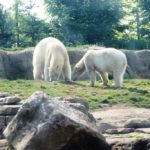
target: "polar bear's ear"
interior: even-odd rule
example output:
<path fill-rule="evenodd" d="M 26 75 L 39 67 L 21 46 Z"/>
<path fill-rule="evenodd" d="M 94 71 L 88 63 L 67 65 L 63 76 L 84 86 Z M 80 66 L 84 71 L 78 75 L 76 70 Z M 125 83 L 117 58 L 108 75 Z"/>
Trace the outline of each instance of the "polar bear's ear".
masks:
<path fill-rule="evenodd" d="M 79 70 L 81 68 L 78 66 L 73 67 L 77 70 Z"/>
<path fill-rule="evenodd" d="M 79 65 L 75 65 L 75 69 L 79 69 L 80 68 Z"/>

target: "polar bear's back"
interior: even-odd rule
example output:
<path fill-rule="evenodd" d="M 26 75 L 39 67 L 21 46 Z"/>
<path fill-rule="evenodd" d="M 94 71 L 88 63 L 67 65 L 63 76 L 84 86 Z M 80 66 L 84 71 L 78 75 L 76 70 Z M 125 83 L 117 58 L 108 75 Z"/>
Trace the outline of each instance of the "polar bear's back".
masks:
<path fill-rule="evenodd" d="M 53 54 L 58 53 L 57 56 L 58 54 L 63 55 L 67 55 L 67 51 L 65 47 L 62 42 L 55 38 L 51 37 L 49 37 L 42 39 L 36 46 L 34 51 L 33 60 L 33 65 L 34 63 L 36 64 L 38 60 L 39 63 L 44 65 L 44 63 L 45 57 L 49 54 L 47 53 L 51 53 Z"/>
<path fill-rule="evenodd" d="M 126 57 L 124 53 L 121 51 L 114 48 L 108 48 L 104 49 L 96 52 L 100 54 L 98 55 L 101 55 L 105 60 L 110 61 L 108 60 L 113 61 L 115 62 L 116 60 L 118 62 L 119 60 L 120 63 L 126 61 Z"/>
<path fill-rule="evenodd" d="M 45 38 L 39 42 L 35 48 L 35 52 L 42 51 L 43 53 L 43 54 L 48 50 L 56 50 L 54 51 L 58 50 L 58 52 L 61 48 L 61 51 L 66 51 L 65 47 L 62 42 L 55 38 L 51 37 L 46 37 L 48 38 Z"/>
<path fill-rule="evenodd" d="M 125 54 L 122 52 L 113 48 L 105 48 L 101 50 L 90 50 L 85 54 L 84 58 L 87 59 L 84 61 L 88 62 L 92 61 L 95 66 L 96 67 L 100 67 L 100 69 L 101 69 L 108 72 L 113 72 L 111 71 L 115 69 L 113 68 L 115 68 L 123 67 L 127 65 L 127 62 Z"/>

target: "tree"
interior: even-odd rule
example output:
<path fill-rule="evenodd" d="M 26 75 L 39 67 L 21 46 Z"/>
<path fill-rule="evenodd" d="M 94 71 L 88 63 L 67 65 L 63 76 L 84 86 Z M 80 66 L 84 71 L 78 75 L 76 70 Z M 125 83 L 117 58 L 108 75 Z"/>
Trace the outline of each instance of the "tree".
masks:
<path fill-rule="evenodd" d="M 34 3 L 30 1 L 28 1 L 30 2 L 25 5 L 21 7 L 23 7 L 20 16 L 21 14 L 20 21 L 20 31 L 21 35 L 20 39 L 22 44 L 20 45 L 23 46 L 35 46 L 36 43 L 43 38 L 47 36 L 48 36 L 49 32 L 49 24 L 44 21 L 39 19 L 36 15 L 32 13 L 33 8 L 36 7 L 35 3 Z"/>
<path fill-rule="evenodd" d="M 10 47 L 12 45 L 14 37 L 13 36 L 13 30 L 14 22 L 12 18 L 11 17 L 10 13 L 5 10 L 4 9 L 2 5 L 0 5 L 0 46 L 3 47 Z"/>
<path fill-rule="evenodd" d="M 150 0 L 141 0 L 141 2 L 140 0 L 141 4 L 144 8 L 149 14 L 150 17 L 150 6 L 149 8 L 150 4 Z"/>
<path fill-rule="evenodd" d="M 149 42 L 148 35 L 150 35 L 149 31 L 150 28 L 146 9 L 144 9 L 144 3 L 141 3 L 142 0 L 128 0 L 128 3 L 126 0 L 122 0 L 123 4 L 123 10 L 125 15 L 124 15 L 123 19 L 120 20 L 120 26 L 122 30 L 121 31 L 117 29 L 115 31 L 115 35 L 116 39 L 117 40 L 112 43 L 117 47 L 121 48 L 134 49 L 140 49 L 149 48 L 150 46 Z"/>
<path fill-rule="evenodd" d="M 70 1 L 66 0 L 45 0 L 45 1 L 48 5 L 48 11 L 52 16 L 52 23 L 54 27 L 58 28 L 58 31 L 60 31 L 60 37 L 62 37 L 64 41 L 70 43 L 75 44 L 79 42 L 80 43 L 82 42 L 91 44 L 96 43 L 102 43 L 112 38 L 113 30 L 118 23 L 119 19 L 123 16 L 121 9 L 122 7 L 121 3 L 116 0 L 74 0 Z"/>
<path fill-rule="evenodd" d="M 14 8 L 15 14 L 15 28 L 16 42 L 16 46 L 19 46 L 20 42 L 19 44 L 20 40 L 20 35 L 19 30 L 20 26 L 19 26 L 20 12 L 20 8 L 22 4 L 22 1 L 20 0 L 15 0 Z"/>
<path fill-rule="evenodd" d="M 148 40 L 148 43 L 150 43 L 150 6 L 149 8 L 150 4 L 150 0 L 141 0 L 140 2 L 142 3 L 140 3 L 142 7 L 144 13 L 143 14 L 142 27 L 141 32 L 142 36 Z M 150 47 L 150 44 L 149 45 Z"/>

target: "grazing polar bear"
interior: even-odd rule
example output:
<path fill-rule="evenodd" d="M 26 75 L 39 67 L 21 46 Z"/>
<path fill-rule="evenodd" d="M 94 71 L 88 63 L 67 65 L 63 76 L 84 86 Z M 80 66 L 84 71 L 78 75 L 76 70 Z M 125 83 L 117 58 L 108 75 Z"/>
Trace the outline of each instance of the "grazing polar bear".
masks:
<path fill-rule="evenodd" d="M 73 75 L 73 80 L 75 80 L 86 70 L 90 78 L 90 86 L 94 86 L 95 84 L 96 76 L 96 72 L 98 72 L 99 73 L 104 85 L 107 85 L 108 81 L 108 73 L 113 73 L 113 77 L 115 82 L 115 87 L 117 88 L 122 86 L 123 79 L 124 73 L 126 69 L 127 64 L 127 60 L 125 54 L 122 52 L 113 48 L 105 48 L 101 50 L 91 50 L 87 51 L 87 52 L 75 66 L 74 68 Z"/>
<path fill-rule="evenodd" d="M 39 42 L 35 48 L 33 55 L 33 75 L 34 79 L 42 79 L 42 78 L 46 81 L 54 81 L 58 80 L 61 74 L 61 72 L 63 76 L 65 81 L 71 81 L 71 70 L 69 58 L 67 51 L 65 47 L 62 42 L 61 42 L 57 39 L 50 37 L 46 38 L 45 38 Z"/>

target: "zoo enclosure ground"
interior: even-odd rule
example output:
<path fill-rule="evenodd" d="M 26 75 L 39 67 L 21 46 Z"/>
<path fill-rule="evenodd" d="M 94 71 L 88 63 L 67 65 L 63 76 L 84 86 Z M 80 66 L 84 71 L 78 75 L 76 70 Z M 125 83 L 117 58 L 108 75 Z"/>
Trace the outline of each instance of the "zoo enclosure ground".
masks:
<path fill-rule="evenodd" d="M 12 95 L 16 95 L 16 94 L 21 97 L 24 102 L 33 92 L 38 91 L 42 91 L 51 96 L 66 96 L 79 97 L 84 99 L 88 101 L 91 110 L 98 109 L 102 103 L 111 105 L 116 104 L 125 104 L 131 106 L 150 108 L 150 80 L 142 79 L 128 79 L 124 80 L 123 88 L 119 89 L 113 89 L 102 85 L 101 86 L 99 81 L 98 80 L 95 87 L 87 87 L 87 85 L 89 81 L 80 81 L 76 82 L 73 84 L 67 84 L 63 82 L 60 82 L 56 84 L 50 83 L 44 81 L 26 80 L 11 80 L 1 79 L 0 82 L 0 92 L 7 92 L 11 94 Z M 112 82 L 111 80 L 109 84 L 113 83 Z"/>

